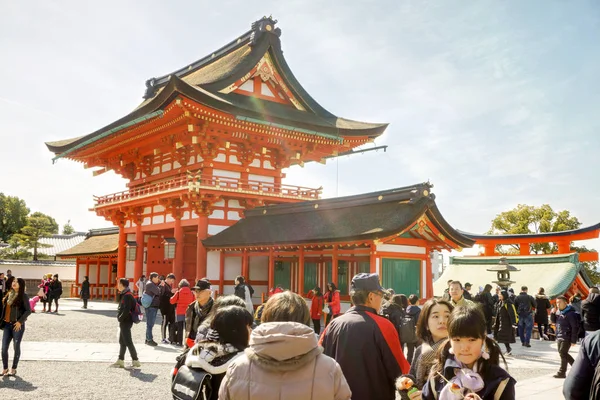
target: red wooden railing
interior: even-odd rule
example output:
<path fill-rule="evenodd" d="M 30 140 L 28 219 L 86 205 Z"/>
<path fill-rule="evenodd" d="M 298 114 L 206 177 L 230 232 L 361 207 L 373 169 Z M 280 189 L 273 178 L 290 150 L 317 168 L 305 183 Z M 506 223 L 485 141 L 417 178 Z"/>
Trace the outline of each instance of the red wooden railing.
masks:
<path fill-rule="evenodd" d="M 243 193 L 249 193 L 282 198 L 294 198 L 304 200 L 318 200 L 321 193 L 321 189 L 316 189 L 290 185 L 280 185 L 273 183 L 227 177 L 213 176 L 189 176 L 187 177 L 179 177 L 165 181 L 137 186 L 129 190 L 119 192 L 103 196 L 93 196 L 96 202 L 96 206 L 100 206 L 114 203 L 127 201 L 156 194 L 164 194 L 185 189 L 192 191 L 203 189 Z"/>

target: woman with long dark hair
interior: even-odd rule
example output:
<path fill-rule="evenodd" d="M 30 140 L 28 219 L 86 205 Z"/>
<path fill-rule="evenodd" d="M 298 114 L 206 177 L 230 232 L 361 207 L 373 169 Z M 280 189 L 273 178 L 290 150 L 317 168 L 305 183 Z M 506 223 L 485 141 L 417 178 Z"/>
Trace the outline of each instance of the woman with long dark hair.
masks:
<path fill-rule="evenodd" d="M 494 327 L 494 337 L 497 342 L 505 345 L 506 349 L 505 355 L 511 355 L 512 350 L 510 344 L 515 343 L 516 342 L 514 333 L 513 326 L 516 325 L 518 320 L 515 306 L 506 290 L 501 290 L 499 297 L 499 301 L 496 306 L 496 321 Z"/>
<path fill-rule="evenodd" d="M 16 376 L 17 372 L 17 368 L 21 351 L 20 345 L 25 331 L 25 322 L 31 313 L 29 298 L 25 292 L 25 281 L 21 278 L 9 279 L 11 286 L 2 300 L 3 304 L 3 309 L 0 323 L 0 327 L 3 328 L 2 352 L 2 357 L 3 369 L 0 375 Z M 8 370 L 8 350 L 11 342 L 13 342 L 14 354 L 11 371 Z"/>
<path fill-rule="evenodd" d="M 327 307 L 329 311 L 325 316 L 325 326 L 327 326 L 330 321 L 340 315 L 341 311 L 340 293 L 337 289 L 336 285 L 331 281 L 327 286 L 328 290 L 325 294 L 324 299 Z"/>
<path fill-rule="evenodd" d="M 414 386 L 421 390 L 427 381 L 430 370 L 435 363 L 437 351 L 448 337 L 447 324 L 448 319 L 454 307 L 450 302 L 436 298 L 432 298 L 423 305 L 416 327 L 416 335 L 423 343 L 415 350 L 411 364 L 409 374 L 401 376 L 396 382 L 396 385 L 399 390 L 406 390 L 410 387 Z"/>

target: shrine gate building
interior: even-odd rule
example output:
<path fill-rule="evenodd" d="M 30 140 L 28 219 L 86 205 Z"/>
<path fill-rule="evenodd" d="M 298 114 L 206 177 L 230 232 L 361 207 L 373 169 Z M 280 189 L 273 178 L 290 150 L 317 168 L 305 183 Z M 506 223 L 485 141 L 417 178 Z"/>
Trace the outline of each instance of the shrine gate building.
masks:
<path fill-rule="evenodd" d="M 77 138 L 46 143 L 49 150 L 55 154 L 53 161 L 63 158 L 78 161 L 98 175 L 112 170 L 128 180 L 126 191 L 95 197 L 94 211 L 119 227 L 116 276 L 136 280 L 144 273 L 174 274 L 191 281 L 205 277 L 218 284 L 220 293 L 231 293 L 236 275 L 246 276 L 259 295 L 278 285 L 305 294 L 316 285 L 323 287 L 330 281 L 335 282 L 346 297 L 351 276 L 360 271 L 380 272 L 385 286 L 407 294 L 414 293 L 426 298 L 433 295 L 430 254 L 432 250 L 455 249 L 472 245 L 474 241 L 450 227 L 438 212 L 429 183 L 343 198 L 321 199 L 321 188 L 308 188 L 284 183 L 284 169 L 311 161 L 321 162 L 373 141 L 385 131 L 387 124 L 355 121 L 333 115 L 314 100 L 294 77 L 283 56 L 280 39 L 281 32 L 273 19 L 265 17 L 253 23 L 250 30 L 214 52 L 170 74 L 147 81 L 143 102 L 132 112 L 95 132 Z"/>

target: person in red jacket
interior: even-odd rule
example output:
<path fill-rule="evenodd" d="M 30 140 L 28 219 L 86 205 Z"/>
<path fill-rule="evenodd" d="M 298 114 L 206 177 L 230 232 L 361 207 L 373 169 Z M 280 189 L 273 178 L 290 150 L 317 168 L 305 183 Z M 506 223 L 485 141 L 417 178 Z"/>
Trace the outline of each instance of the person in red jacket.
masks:
<path fill-rule="evenodd" d="M 195 296 L 191 291 L 189 283 L 186 279 L 182 279 L 179 283 L 178 290 L 170 299 L 170 304 L 176 304 L 175 331 L 175 336 L 174 334 L 175 341 L 173 344 L 177 346 L 182 346 L 183 344 L 184 327 L 186 308 L 195 301 Z"/>
<path fill-rule="evenodd" d="M 325 326 L 327 326 L 332 319 L 340 315 L 341 311 L 340 294 L 336 286 L 332 281 L 327 286 L 328 290 L 325 294 L 324 298 L 327 306 L 329 310 L 325 317 Z"/>
<path fill-rule="evenodd" d="M 322 312 L 324 305 L 324 301 L 322 292 L 320 287 L 316 287 L 310 292 L 308 297 L 312 299 L 310 311 L 315 333 L 320 335 L 321 327 L 321 320 Z"/>

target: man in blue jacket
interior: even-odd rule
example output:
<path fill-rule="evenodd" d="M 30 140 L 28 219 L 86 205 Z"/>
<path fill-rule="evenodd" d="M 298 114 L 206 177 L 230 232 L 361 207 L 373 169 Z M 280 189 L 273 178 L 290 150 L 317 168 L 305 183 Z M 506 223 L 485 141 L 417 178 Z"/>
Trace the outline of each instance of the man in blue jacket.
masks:
<path fill-rule="evenodd" d="M 563 394 L 566 399 L 577 400 L 586 400 L 591 398 L 590 388 L 594 377 L 595 371 L 600 360 L 600 330 L 592 333 L 585 338 L 581 347 L 580 352 L 567 377 L 564 383 L 563 390 Z"/>
<path fill-rule="evenodd" d="M 561 360 L 561 365 L 559 371 L 553 376 L 556 378 L 566 378 L 567 363 L 572 366 L 574 362 L 573 358 L 569 353 L 569 349 L 576 344 L 578 338 L 579 324 L 580 318 L 571 305 L 568 305 L 568 299 L 564 296 L 558 296 L 556 300 L 559 312 L 553 309 L 551 313 L 551 321 L 556 324 L 557 329 L 556 338 L 559 353 Z"/>

